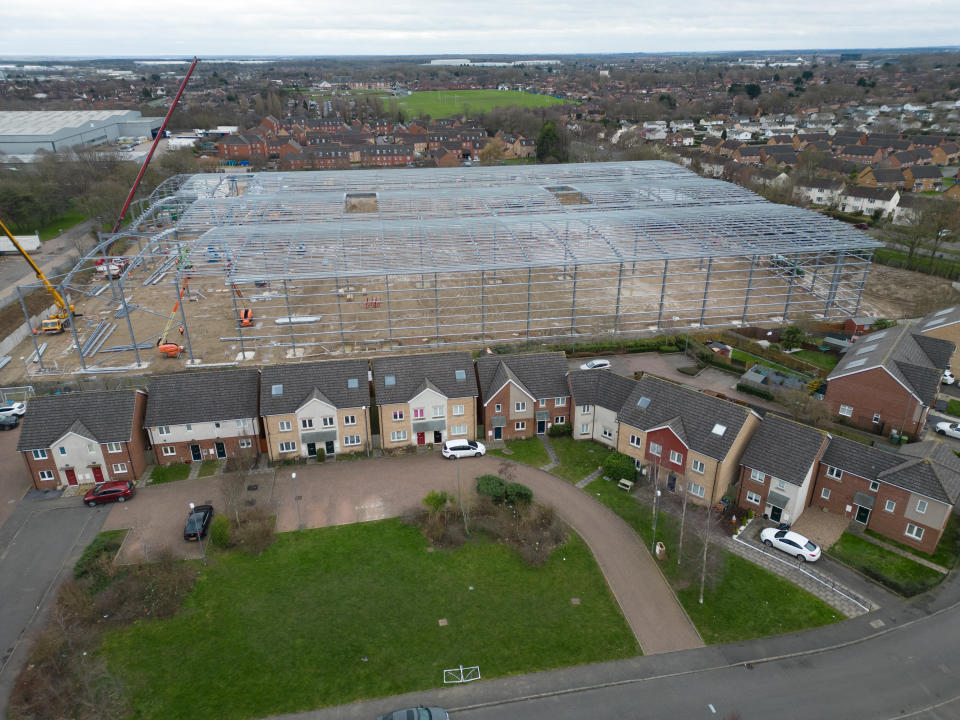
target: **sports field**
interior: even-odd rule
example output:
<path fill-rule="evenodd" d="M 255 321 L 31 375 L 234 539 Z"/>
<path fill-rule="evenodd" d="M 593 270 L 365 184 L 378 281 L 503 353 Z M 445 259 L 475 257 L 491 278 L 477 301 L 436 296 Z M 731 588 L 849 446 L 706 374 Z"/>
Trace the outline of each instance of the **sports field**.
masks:
<path fill-rule="evenodd" d="M 433 118 L 444 118 L 454 115 L 483 113 L 498 107 L 517 106 L 527 108 L 537 108 L 561 104 L 566 101 L 551 96 L 515 91 L 483 90 L 464 90 L 462 91 L 439 91 L 417 92 L 402 98 L 383 98 L 386 106 L 395 101 L 406 118 L 414 118 L 427 115 Z"/>

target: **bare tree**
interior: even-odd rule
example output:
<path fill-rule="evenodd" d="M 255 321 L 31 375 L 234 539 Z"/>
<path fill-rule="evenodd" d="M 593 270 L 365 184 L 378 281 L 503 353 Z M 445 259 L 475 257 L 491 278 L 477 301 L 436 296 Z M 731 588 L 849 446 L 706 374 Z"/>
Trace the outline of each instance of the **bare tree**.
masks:
<path fill-rule="evenodd" d="M 247 482 L 247 473 L 244 469 L 233 473 L 227 473 L 222 475 L 220 480 L 221 490 L 227 510 L 234 514 L 237 527 L 240 527 L 240 522 L 239 511 L 243 503 L 243 497 Z"/>
<path fill-rule="evenodd" d="M 682 474 L 680 477 L 680 489 L 682 496 L 682 506 L 681 521 L 678 545 L 677 554 L 677 561 L 678 567 L 681 563 L 682 549 L 684 536 L 685 520 L 687 505 L 688 492 L 685 483 L 685 479 Z"/>

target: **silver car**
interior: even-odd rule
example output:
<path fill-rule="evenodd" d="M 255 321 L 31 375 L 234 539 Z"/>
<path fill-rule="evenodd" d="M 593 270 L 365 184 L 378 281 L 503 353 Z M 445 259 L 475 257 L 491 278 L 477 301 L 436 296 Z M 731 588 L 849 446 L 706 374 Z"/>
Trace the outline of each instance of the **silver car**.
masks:
<path fill-rule="evenodd" d="M 417 707 L 393 711 L 378 717 L 378 720 L 449 720 L 449 714 L 444 709 L 437 707 L 433 707 L 417 706 Z"/>

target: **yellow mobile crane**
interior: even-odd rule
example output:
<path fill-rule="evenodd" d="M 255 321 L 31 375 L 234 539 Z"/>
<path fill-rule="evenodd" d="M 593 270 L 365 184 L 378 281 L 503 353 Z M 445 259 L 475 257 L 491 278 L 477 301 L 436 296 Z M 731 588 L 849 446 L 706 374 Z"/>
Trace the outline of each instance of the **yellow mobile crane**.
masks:
<path fill-rule="evenodd" d="M 39 267 L 27 252 L 14 237 L 5 225 L 0 220 L 0 228 L 20 254 L 29 264 L 44 287 L 52 296 L 57 307 L 57 311 L 41 322 L 41 328 L 44 333 L 54 334 L 63 332 L 67 322 L 71 316 L 77 317 L 82 315 L 75 312 L 73 305 L 68 305 L 56 288 L 49 281 Z"/>

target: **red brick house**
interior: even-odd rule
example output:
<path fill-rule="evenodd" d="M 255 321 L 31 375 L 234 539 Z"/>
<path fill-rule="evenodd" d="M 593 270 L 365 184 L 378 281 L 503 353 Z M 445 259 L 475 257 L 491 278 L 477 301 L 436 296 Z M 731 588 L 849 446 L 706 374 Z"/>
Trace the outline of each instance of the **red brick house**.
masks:
<path fill-rule="evenodd" d="M 404 166 L 412 162 L 415 158 L 412 146 L 392 145 L 371 145 L 360 150 L 360 165 L 381 167 L 396 166 Z"/>
<path fill-rule="evenodd" d="M 868 165 L 872 165 L 880 162 L 884 156 L 883 150 L 877 147 L 861 145 L 847 145 L 842 148 L 838 154 L 839 158 L 853 162 L 859 166 Z"/>
<path fill-rule="evenodd" d="M 486 428 L 487 438 L 493 440 L 526 438 L 545 434 L 551 426 L 572 422 L 573 409 L 570 402 L 570 392 L 567 380 L 567 360 L 562 352 L 543 353 L 499 356 L 489 355 L 478 358 L 476 367 L 480 396 L 480 417 Z"/>
<path fill-rule="evenodd" d="M 825 401 L 839 418 L 851 424 L 886 435 L 896 432 L 913 437 L 919 436 L 926 422 L 928 412 L 938 393 L 942 376 L 954 351 L 953 342 L 922 335 L 919 327 L 908 323 L 863 336 L 850 348 L 827 378 Z"/>
<path fill-rule="evenodd" d="M 257 456 L 260 450 L 259 393 L 259 371 L 254 369 L 181 373 L 150 378 L 148 389 L 150 397 L 144 422 L 153 447 L 156 462 L 160 465 L 247 456 Z"/>
<path fill-rule="evenodd" d="M 29 409 L 23 420 L 17 447 L 22 456 L 34 487 L 42 491 L 66 486 L 120 480 L 136 481 L 146 467 L 147 438 L 142 428 L 147 402 L 147 393 L 137 390 L 77 393 L 31 398 Z"/>
<path fill-rule="evenodd" d="M 939 191 L 942 186 L 943 176 L 940 167 L 933 165 L 919 165 L 904 169 L 903 173 L 907 187 L 915 192 L 934 191 Z"/>
<path fill-rule="evenodd" d="M 843 515 L 880 534 L 928 553 L 935 550 L 960 492 L 960 460 L 941 439 L 907 445 L 897 452 L 871 447 L 835 436 L 822 456 L 810 505 Z"/>
<path fill-rule="evenodd" d="M 232 160 L 249 160 L 253 158 L 267 159 L 268 151 L 266 140 L 261 136 L 251 133 L 249 134 L 229 135 L 220 140 L 217 144 L 218 155 L 221 159 Z"/>

